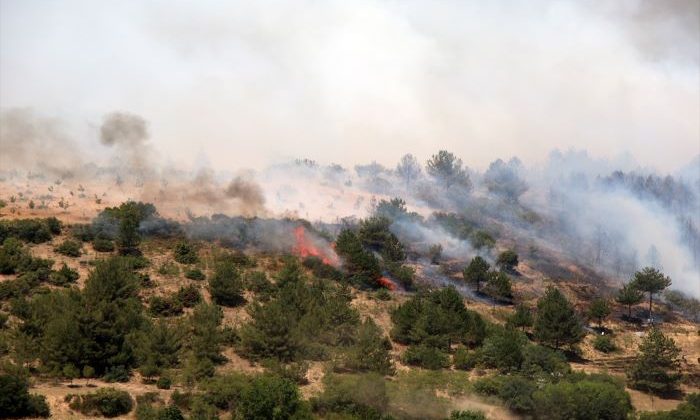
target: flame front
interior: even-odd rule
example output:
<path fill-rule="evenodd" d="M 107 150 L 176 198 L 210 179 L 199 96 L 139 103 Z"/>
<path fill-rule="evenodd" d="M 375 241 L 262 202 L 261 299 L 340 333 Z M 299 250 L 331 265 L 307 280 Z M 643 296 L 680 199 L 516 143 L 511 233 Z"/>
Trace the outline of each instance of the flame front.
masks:
<path fill-rule="evenodd" d="M 337 255 L 331 246 L 320 248 L 315 244 L 306 236 L 306 232 L 303 226 L 299 226 L 294 229 L 294 234 L 296 241 L 295 246 L 293 251 L 301 257 L 305 257 L 314 256 L 319 258 L 326 264 L 336 267 L 338 267 L 340 262 Z"/>
<path fill-rule="evenodd" d="M 397 284 L 389 278 L 382 276 L 377 281 L 381 286 L 385 287 L 385 288 L 393 291 L 397 289 Z"/>

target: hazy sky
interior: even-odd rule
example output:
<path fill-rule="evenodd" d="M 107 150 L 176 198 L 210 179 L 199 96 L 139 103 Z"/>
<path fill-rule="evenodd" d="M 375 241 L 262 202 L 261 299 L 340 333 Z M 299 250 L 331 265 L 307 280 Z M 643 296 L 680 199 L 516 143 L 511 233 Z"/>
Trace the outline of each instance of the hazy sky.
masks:
<path fill-rule="evenodd" d="M 642 164 L 670 171 L 700 153 L 700 0 L 618 1 L 259 1 L 249 2 L 177 1 L 66 1 L 0 0 L 0 108 L 30 107 L 45 115 L 65 119 L 67 130 L 84 142 L 97 142 L 102 115 L 117 110 L 138 113 L 149 121 L 153 145 L 168 159 L 190 163 L 201 150 L 217 168 L 235 170 L 298 156 L 347 164 L 374 160 L 393 165 L 403 153 L 411 152 L 423 159 L 441 147 L 454 151 L 470 166 L 484 169 L 493 158 L 519 155 L 527 164 L 542 161 L 551 149 L 587 148 L 593 156 L 611 156 L 628 151 Z"/>

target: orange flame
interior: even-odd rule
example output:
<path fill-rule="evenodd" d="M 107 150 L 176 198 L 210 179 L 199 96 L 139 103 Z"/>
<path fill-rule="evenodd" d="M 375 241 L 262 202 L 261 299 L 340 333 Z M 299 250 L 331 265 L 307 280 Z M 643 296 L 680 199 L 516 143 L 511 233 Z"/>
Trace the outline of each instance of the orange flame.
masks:
<path fill-rule="evenodd" d="M 397 289 L 397 284 L 388 278 L 383 276 L 378 279 L 378 283 L 385 288 L 393 291 Z"/>
<path fill-rule="evenodd" d="M 293 252 L 294 252 L 301 257 L 307 257 L 312 256 L 319 257 L 324 263 L 335 267 L 339 266 L 340 260 L 332 247 L 329 247 L 320 249 L 310 240 L 306 236 L 305 230 L 303 226 L 299 226 L 294 229 L 294 234 L 296 242 Z"/>

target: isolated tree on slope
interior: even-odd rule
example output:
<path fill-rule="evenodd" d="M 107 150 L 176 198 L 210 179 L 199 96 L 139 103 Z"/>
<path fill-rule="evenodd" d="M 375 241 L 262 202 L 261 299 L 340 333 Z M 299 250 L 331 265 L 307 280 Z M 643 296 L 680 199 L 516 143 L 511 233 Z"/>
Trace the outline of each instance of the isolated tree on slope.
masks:
<path fill-rule="evenodd" d="M 415 157 L 411 154 L 405 154 L 401 159 L 396 168 L 397 174 L 404 180 L 407 189 L 410 187 L 411 183 L 417 179 L 420 175 L 422 170 L 420 165 Z"/>
<path fill-rule="evenodd" d="M 664 394 L 675 390 L 681 378 L 680 369 L 680 350 L 676 345 L 673 339 L 664 335 L 658 328 L 651 328 L 639 347 L 640 353 L 628 376 L 632 388 L 647 391 L 656 394 Z"/>
<path fill-rule="evenodd" d="M 649 294 L 649 319 L 653 320 L 652 315 L 652 301 L 654 293 L 659 293 L 671 285 L 671 279 L 653 267 L 648 267 L 636 272 L 633 279 L 633 284 L 636 289 Z"/>
<path fill-rule="evenodd" d="M 553 346 L 558 349 L 562 344 L 572 345 L 580 342 L 584 335 L 584 331 L 572 305 L 560 291 L 553 287 L 548 287 L 543 297 L 538 300 L 537 307 L 537 314 L 534 326 L 534 334 L 536 339 L 541 342 L 548 345 Z"/>
<path fill-rule="evenodd" d="M 631 307 L 639 303 L 643 300 L 643 293 L 635 287 L 634 283 L 630 282 L 631 283 L 624 284 L 622 288 L 617 292 L 616 301 L 621 304 L 626 305 L 628 309 L 628 318 L 631 318 Z"/>
<path fill-rule="evenodd" d="M 464 280 L 469 283 L 472 283 L 476 285 L 476 291 L 479 292 L 481 282 L 482 283 L 488 281 L 488 272 L 491 266 L 481 257 L 476 255 L 471 261 L 468 266 L 464 268 L 463 274 Z"/>
<path fill-rule="evenodd" d="M 445 190 L 449 189 L 453 185 L 461 185 L 468 189 L 471 189 L 471 182 L 468 175 L 462 165 L 462 160 L 456 157 L 454 154 L 444 150 L 441 150 L 427 161 L 426 170 L 428 174 L 443 183 Z"/>
<path fill-rule="evenodd" d="M 609 304 L 607 300 L 601 298 L 597 298 L 593 300 L 589 308 L 589 317 L 597 320 L 599 327 L 602 327 L 603 321 L 611 312 Z"/>

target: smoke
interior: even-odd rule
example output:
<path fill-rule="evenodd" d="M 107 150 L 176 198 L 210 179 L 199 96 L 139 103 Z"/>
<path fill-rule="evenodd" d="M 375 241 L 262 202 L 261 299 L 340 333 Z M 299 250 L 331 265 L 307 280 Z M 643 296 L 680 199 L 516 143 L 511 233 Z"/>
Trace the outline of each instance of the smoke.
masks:
<path fill-rule="evenodd" d="M 628 151 L 642 164 L 670 171 L 698 152 L 700 102 L 696 0 L 647 1 L 629 0 L 598 2 L 536 0 L 514 4 L 509 1 L 388 2 L 379 0 L 311 2 L 180 2 L 166 6 L 159 2 L 122 2 L 107 5 L 75 0 L 62 3 L 8 0 L 0 4 L 0 102 L 3 107 L 33 106 L 45 114 L 65 118 L 73 124 L 98 120 L 106 112 L 119 108 L 147 117 L 152 135 L 148 142 L 166 159 L 187 167 L 200 150 L 208 151 L 214 169 L 261 167 L 302 157 L 349 166 L 373 160 L 392 168 L 404 152 L 412 152 L 422 163 L 437 149 L 449 149 L 461 156 L 466 164 L 481 170 L 498 157 L 517 155 L 527 166 L 542 162 L 551 149 L 588 149 L 592 156 L 607 157 Z"/>
<path fill-rule="evenodd" d="M 689 63 L 697 65 L 700 61 L 700 3 L 696 0 L 668 0 L 660 1 L 636 0 L 634 1 L 608 2 L 592 1 L 587 3 L 593 10 L 597 10 L 620 24 L 634 46 L 638 48 L 644 58 L 655 61 L 670 60 Z"/>
<path fill-rule="evenodd" d="M 130 169 L 142 172 L 152 169 L 149 159 L 151 152 L 147 144 L 149 138 L 149 134 L 146 120 L 141 116 L 129 113 L 121 112 L 113 112 L 104 116 L 102 124 L 100 128 L 100 140 L 102 144 L 116 149 L 119 156 L 124 156 Z"/>
<path fill-rule="evenodd" d="M 264 206 L 265 200 L 261 187 L 257 184 L 240 176 L 238 176 L 229 183 L 225 190 L 226 197 L 236 199 L 240 203 L 240 207 L 244 215 L 250 215 L 263 214 L 265 210 Z"/>
<path fill-rule="evenodd" d="M 0 167 L 4 170 L 34 171 L 45 172 L 53 176 L 63 177 L 69 175 L 82 164 L 83 155 L 77 146 L 63 130 L 60 120 L 48 118 L 38 115 L 30 109 L 11 109 L 0 113 Z"/>

